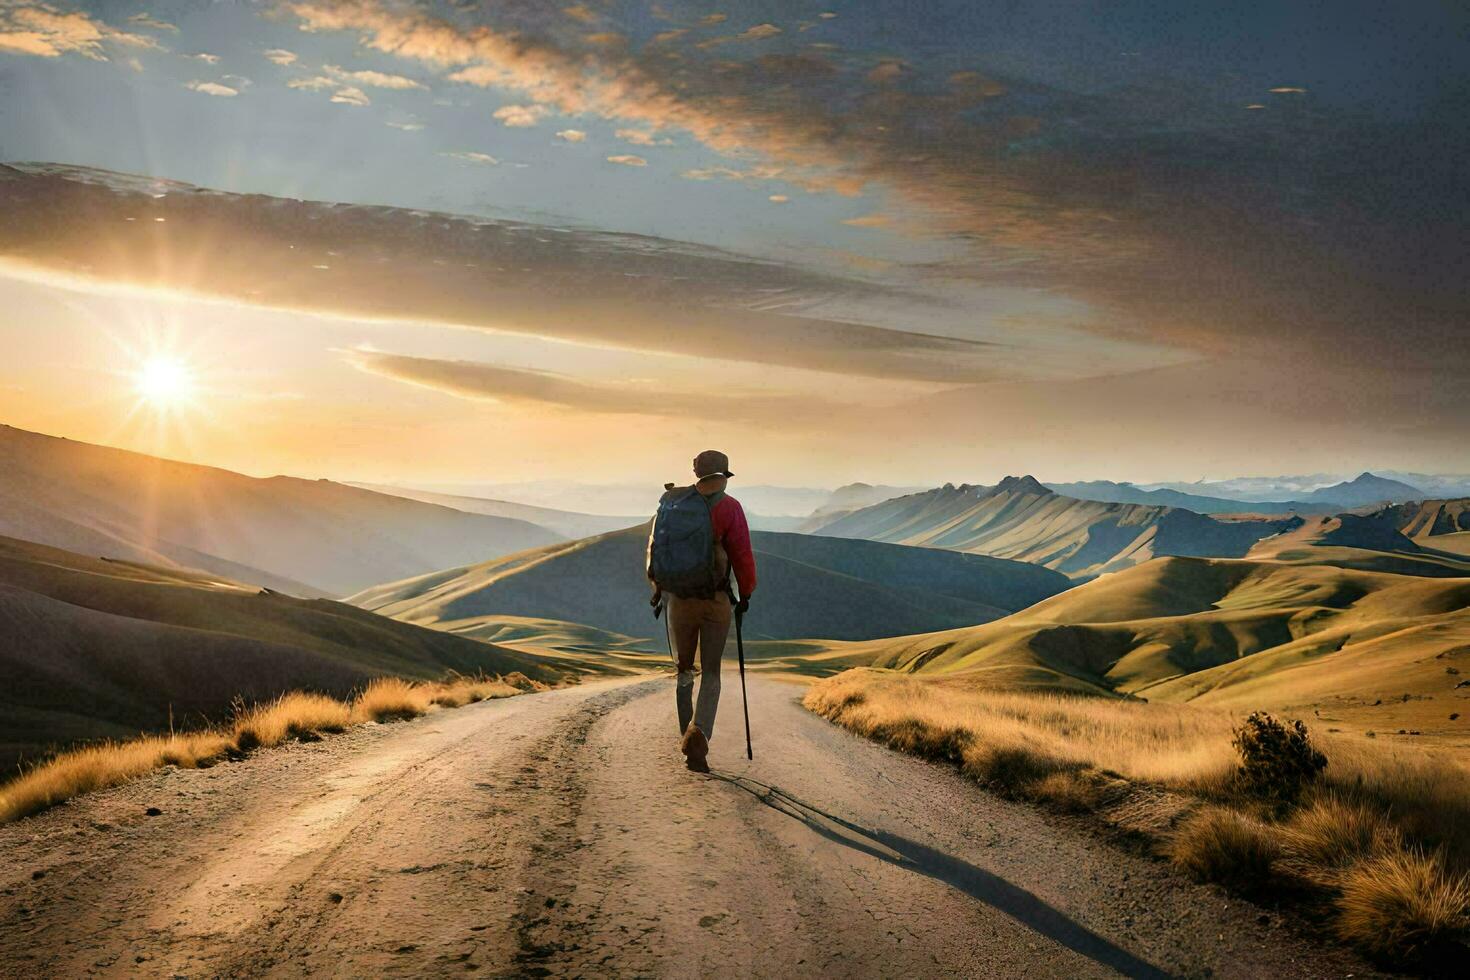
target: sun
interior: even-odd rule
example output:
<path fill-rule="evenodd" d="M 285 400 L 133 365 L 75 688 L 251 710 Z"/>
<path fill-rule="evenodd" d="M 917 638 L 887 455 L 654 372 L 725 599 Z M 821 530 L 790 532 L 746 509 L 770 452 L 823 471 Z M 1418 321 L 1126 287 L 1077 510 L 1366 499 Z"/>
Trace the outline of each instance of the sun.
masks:
<path fill-rule="evenodd" d="M 188 365 L 176 359 L 156 356 L 144 362 L 134 374 L 134 388 L 142 400 L 158 408 L 171 408 L 189 402 L 195 388 L 193 374 Z"/>

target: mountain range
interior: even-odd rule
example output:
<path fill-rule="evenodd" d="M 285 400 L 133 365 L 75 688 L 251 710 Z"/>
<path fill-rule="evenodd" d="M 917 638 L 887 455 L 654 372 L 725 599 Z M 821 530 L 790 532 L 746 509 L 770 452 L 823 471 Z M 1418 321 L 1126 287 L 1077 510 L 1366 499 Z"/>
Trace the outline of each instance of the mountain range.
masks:
<path fill-rule="evenodd" d="M 1271 501 L 1246 501 L 1236 498 L 1206 496 L 1168 488 L 1144 489 L 1133 484 L 1108 481 L 1086 481 L 1069 483 L 1048 482 L 1043 485 L 1055 493 L 1085 500 L 1183 508 L 1202 514 L 1262 514 L 1325 513 L 1348 509 L 1344 505 L 1303 500 Z"/>
<path fill-rule="evenodd" d="M 1351 479 L 1332 474 L 1268 477 L 1247 477 L 1216 481 L 1154 483 L 1141 485 L 1144 490 L 1167 489 L 1193 494 L 1256 503 L 1289 500 L 1298 500 L 1313 505 L 1322 502 L 1336 503 L 1342 509 L 1375 504 L 1438 497 L 1454 497 L 1470 495 L 1470 476 L 1415 474 L 1383 471 L 1378 473 L 1365 472 Z"/>
<path fill-rule="evenodd" d="M 1007 477 L 994 487 L 949 486 L 897 498 L 850 512 L 812 528 L 815 534 L 940 548 L 1026 561 L 1059 571 L 1077 580 L 1136 565 L 1160 555 L 1241 557 L 1260 539 L 1298 526 L 1300 518 L 1223 521 L 1180 508 L 1083 500 L 1055 493 L 1031 477 Z"/>
<path fill-rule="evenodd" d="M 0 533 L 85 554 L 122 558 L 147 564 L 199 570 L 301 596 L 343 595 L 380 582 L 553 543 L 563 536 L 525 520 L 476 514 L 327 481 L 288 477 L 254 478 L 222 469 L 175 461 L 0 426 Z"/>
<path fill-rule="evenodd" d="M 803 637 L 866 639 L 996 619 L 1069 587 L 1066 577 L 1035 565 L 974 555 L 773 532 L 752 533 L 760 579 L 746 633 L 749 639 L 789 639 Z M 574 542 L 563 543 L 465 567 L 454 568 L 365 590 L 347 601 L 389 617 L 468 635 L 499 635 L 508 616 L 568 621 L 633 638 L 662 638 L 663 625 L 652 618 L 648 604 L 649 586 L 642 573 L 648 528 L 642 525 Z"/>

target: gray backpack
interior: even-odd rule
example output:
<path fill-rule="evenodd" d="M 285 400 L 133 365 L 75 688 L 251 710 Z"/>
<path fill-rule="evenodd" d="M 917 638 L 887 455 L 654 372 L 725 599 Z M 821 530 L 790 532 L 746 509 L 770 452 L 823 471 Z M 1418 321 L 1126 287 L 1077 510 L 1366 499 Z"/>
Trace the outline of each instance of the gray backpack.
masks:
<path fill-rule="evenodd" d="M 655 515 L 649 546 L 649 571 L 656 585 L 664 592 L 683 598 L 712 598 L 727 587 L 726 575 L 717 554 L 713 525 L 712 508 L 722 498 L 723 492 L 705 498 L 695 487 L 676 487 L 668 485 Z"/>

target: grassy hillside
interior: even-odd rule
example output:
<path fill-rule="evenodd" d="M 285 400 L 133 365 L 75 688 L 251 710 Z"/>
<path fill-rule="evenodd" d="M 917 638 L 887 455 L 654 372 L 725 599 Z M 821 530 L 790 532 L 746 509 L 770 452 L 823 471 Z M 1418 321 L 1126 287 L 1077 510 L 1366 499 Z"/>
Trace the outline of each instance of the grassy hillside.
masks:
<path fill-rule="evenodd" d="M 1458 526 L 1449 519 L 1436 518 L 1457 501 L 1403 505 L 1365 514 L 1347 514 L 1309 519 L 1294 529 L 1258 542 L 1246 557 L 1302 564 L 1312 564 L 1431 577 L 1470 577 L 1470 559 L 1455 550 L 1464 532 L 1449 530 Z"/>
<path fill-rule="evenodd" d="M 33 758 L 53 744 L 167 729 L 171 715 L 180 725 L 227 714 L 232 698 L 262 702 L 290 690 L 303 689 L 344 696 L 379 674 L 435 680 L 451 670 L 467 674 L 520 672 L 536 680 L 556 680 L 565 670 L 528 653 L 393 621 L 335 601 L 298 599 L 184 571 L 96 559 L 9 538 L 0 538 L 0 713 L 0 764 L 9 769 L 19 757 Z"/>
<path fill-rule="evenodd" d="M 1221 521 L 1178 508 L 1082 500 L 1053 493 L 1030 477 L 1008 477 L 995 487 L 945 487 L 887 501 L 846 514 L 816 529 L 815 534 L 933 547 L 1013 559 L 1038 564 L 1076 578 L 1086 578 L 1138 564 L 1161 555 L 1240 557 L 1262 538 L 1294 526 L 1300 519 Z"/>
<path fill-rule="evenodd" d="M 831 638 L 858 639 L 993 620 L 1063 589 L 1070 583 L 1062 576 L 1041 568 L 985 557 L 783 533 L 754 532 L 760 583 L 746 630 L 751 639 Z M 348 601 L 407 622 L 449 630 L 486 616 L 520 616 L 569 621 L 637 638 L 659 637 L 664 627 L 652 618 L 647 603 L 650 589 L 643 575 L 647 525 L 532 551 L 469 567 L 451 569 L 366 590 Z"/>
<path fill-rule="evenodd" d="M 1371 515 L 1375 519 L 1389 523 L 1405 536 L 1422 547 L 1466 557 L 1470 555 L 1470 498 L 1427 500 L 1385 507 Z"/>
<path fill-rule="evenodd" d="M 258 479 L 227 471 L 0 427 L 0 533 L 82 553 L 197 569 L 299 595 L 345 594 L 378 582 L 548 544 L 560 536 L 526 521 L 473 514 L 330 482 L 281 477 Z"/>
<path fill-rule="evenodd" d="M 873 666 L 927 675 L 951 674 L 968 686 L 989 689 L 1054 690 L 1244 708 L 1287 709 L 1320 716 L 1357 731 L 1396 735 L 1399 729 L 1470 745 L 1470 683 L 1460 684 L 1470 676 L 1470 579 L 1434 578 L 1319 565 L 1300 565 L 1263 561 L 1166 558 L 1096 580 L 999 621 L 974 627 L 829 649 L 854 663 L 864 656 Z"/>

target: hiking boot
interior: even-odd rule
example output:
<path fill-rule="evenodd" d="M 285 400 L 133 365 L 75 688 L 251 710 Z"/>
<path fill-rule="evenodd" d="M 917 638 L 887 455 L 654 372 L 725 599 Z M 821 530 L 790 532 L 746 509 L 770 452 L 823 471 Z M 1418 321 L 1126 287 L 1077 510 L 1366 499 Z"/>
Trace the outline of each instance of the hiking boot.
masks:
<path fill-rule="evenodd" d="M 702 773 L 709 773 L 710 769 L 707 763 L 708 747 L 707 738 L 698 726 L 691 723 L 685 734 L 681 744 L 681 751 L 686 757 L 686 765 L 689 770 Z"/>

